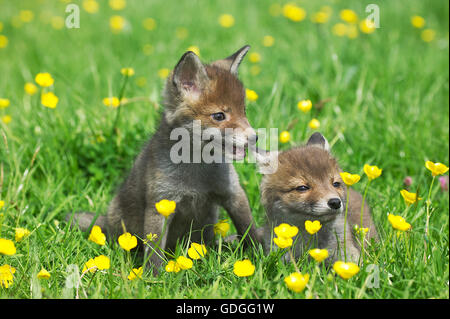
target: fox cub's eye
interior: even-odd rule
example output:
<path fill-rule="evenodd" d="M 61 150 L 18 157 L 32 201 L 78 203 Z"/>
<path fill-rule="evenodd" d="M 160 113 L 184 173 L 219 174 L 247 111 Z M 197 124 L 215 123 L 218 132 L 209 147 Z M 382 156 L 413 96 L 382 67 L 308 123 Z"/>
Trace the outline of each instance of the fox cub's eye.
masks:
<path fill-rule="evenodd" d="M 295 190 L 302 192 L 306 191 L 310 189 L 309 187 L 305 185 L 303 185 L 296 187 Z"/>
<path fill-rule="evenodd" d="M 214 120 L 217 121 L 221 121 L 225 120 L 225 114 L 222 112 L 217 112 L 219 113 L 215 113 L 211 115 Z"/>
<path fill-rule="evenodd" d="M 341 186 L 341 183 L 339 182 L 333 182 L 332 186 L 333 185 L 336 189 L 337 188 Z"/>

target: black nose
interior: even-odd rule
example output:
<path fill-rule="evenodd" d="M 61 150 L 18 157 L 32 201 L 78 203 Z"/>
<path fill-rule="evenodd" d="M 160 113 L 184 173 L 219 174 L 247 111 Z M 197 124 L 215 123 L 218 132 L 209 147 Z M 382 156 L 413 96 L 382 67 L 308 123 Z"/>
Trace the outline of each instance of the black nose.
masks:
<path fill-rule="evenodd" d="M 341 200 L 338 198 L 333 198 L 328 201 L 328 206 L 333 209 L 339 209 L 341 206 Z"/>

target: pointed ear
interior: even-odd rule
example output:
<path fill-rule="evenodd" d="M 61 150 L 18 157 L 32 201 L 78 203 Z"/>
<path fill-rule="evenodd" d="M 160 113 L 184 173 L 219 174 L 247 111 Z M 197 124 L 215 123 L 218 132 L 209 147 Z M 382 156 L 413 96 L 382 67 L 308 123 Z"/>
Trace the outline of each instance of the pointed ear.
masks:
<path fill-rule="evenodd" d="M 177 64 L 174 69 L 173 76 L 173 83 L 180 93 L 186 96 L 189 96 L 195 99 L 199 97 L 201 92 L 206 86 L 207 82 L 209 79 L 206 70 L 204 66 L 196 54 L 191 51 L 188 51 L 182 56 L 180 60 Z"/>
<path fill-rule="evenodd" d="M 320 133 L 318 132 L 314 132 L 316 133 L 312 134 L 307 143 L 307 145 L 312 146 L 316 146 L 321 148 L 327 151 L 330 151 L 330 147 L 328 142 L 326 138 Z"/>
<path fill-rule="evenodd" d="M 211 63 L 211 64 L 227 70 L 234 75 L 237 76 L 238 72 L 237 71 L 240 64 L 246 54 L 250 48 L 250 46 L 246 45 L 230 56 L 224 59 L 215 61 Z"/>

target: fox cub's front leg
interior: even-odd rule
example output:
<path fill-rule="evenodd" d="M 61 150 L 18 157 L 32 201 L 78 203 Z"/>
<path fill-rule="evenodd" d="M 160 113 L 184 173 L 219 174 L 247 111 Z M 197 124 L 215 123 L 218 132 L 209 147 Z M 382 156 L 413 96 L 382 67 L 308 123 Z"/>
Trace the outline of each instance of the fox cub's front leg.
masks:
<path fill-rule="evenodd" d="M 246 244 L 250 246 L 252 241 L 256 244 L 262 242 L 258 235 L 258 233 L 254 224 L 251 211 L 247 197 L 245 192 L 239 184 L 238 180 L 236 180 L 232 189 L 226 196 L 222 197 L 221 204 L 227 212 L 234 224 L 236 228 L 238 235 L 243 236 L 247 231 L 249 229 L 248 233 L 246 237 Z"/>

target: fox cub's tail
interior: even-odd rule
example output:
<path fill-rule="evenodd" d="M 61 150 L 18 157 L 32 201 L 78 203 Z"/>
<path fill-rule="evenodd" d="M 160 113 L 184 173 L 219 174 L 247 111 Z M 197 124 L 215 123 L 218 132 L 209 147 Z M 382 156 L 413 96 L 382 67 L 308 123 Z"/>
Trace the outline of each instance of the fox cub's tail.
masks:
<path fill-rule="evenodd" d="M 67 222 L 71 222 L 71 227 L 73 226 L 77 226 L 83 231 L 87 231 L 91 227 L 95 225 L 97 225 L 101 227 L 103 231 L 106 231 L 106 216 L 98 216 L 94 223 L 93 222 L 96 215 L 95 213 L 87 212 L 81 212 L 77 213 L 70 213 L 66 215 L 65 219 Z"/>

